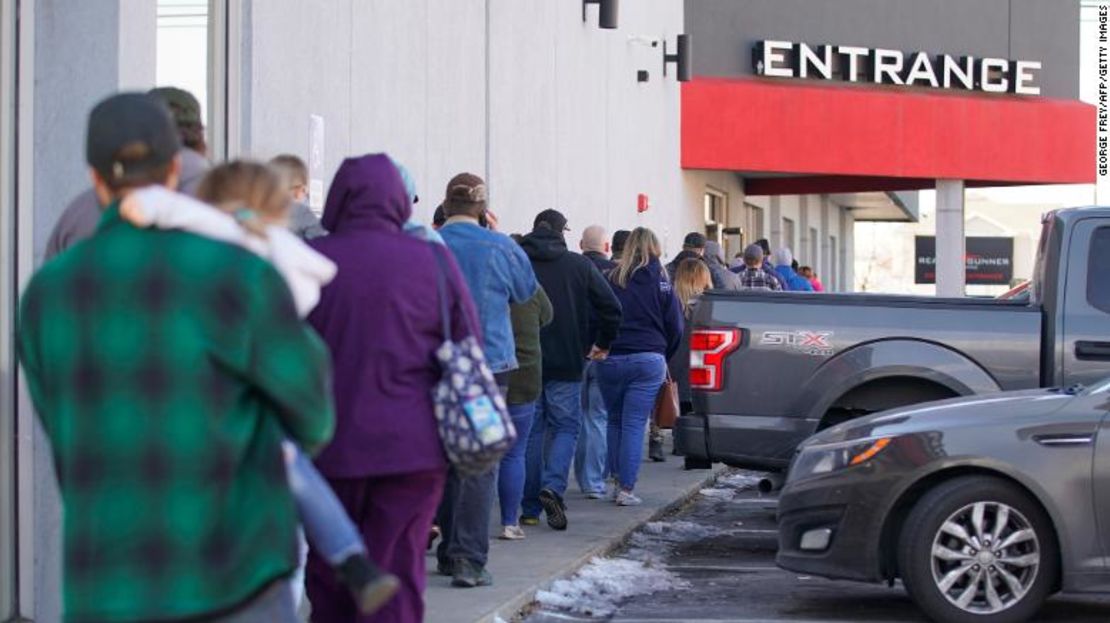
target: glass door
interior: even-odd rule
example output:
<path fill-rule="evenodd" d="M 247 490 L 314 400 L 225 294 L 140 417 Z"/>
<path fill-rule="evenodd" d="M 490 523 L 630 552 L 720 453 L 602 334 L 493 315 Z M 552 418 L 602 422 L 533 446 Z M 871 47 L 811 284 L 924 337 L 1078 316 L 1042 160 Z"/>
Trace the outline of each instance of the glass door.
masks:
<path fill-rule="evenodd" d="M 704 194 L 704 218 L 705 234 L 707 239 L 721 243 L 724 230 L 727 226 L 727 197 L 724 193 L 707 187 Z"/>

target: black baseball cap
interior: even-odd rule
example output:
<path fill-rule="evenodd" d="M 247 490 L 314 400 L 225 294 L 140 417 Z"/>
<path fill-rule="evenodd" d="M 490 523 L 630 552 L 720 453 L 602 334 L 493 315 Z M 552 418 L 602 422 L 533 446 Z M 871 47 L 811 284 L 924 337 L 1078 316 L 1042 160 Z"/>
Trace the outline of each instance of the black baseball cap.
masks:
<path fill-rule="evenodd" d="M 151 95 L 142 93 L 120 93 L 102 101 L 94 107 L 89 116 L 86 145 L 86 157 L 88 164 L 98 172 L 105 181 L 114 186 L 121 186 L 171 162 L 181 148 L 181 141 L 171 113 L 163 101 Z"/>
<path fill-rule="evenodd" d="M 553 209 L 548 209 L 541 212 L 535 217 L 534 224 L 534 228 L 538 229 L 541 225 L 545 225 L 554 231 L 559 232 L 569 231 L 566 217 L 558 211 Z"/>
<path fill-rule="evenodd" d="M 691 232 L 686 235 L 684 239 L 683 245 L 685 248 L 698 249 L 702 249 L 706 247 L 707 239 L 705 235 L 697 232 Z"/>

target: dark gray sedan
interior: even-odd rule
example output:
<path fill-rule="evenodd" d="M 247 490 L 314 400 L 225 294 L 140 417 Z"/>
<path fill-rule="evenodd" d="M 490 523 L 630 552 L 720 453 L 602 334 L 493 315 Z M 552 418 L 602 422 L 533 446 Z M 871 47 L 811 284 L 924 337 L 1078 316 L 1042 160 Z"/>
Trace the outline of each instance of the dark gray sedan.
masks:
<path fill-rule="evenodd" d="M 989 623 L 1028 621 L 1052 592 L 1110 592 L 1110 381 L 1097 386 L 1008 392 L 925 404 L 880 413 L 827 429 L 803 443 L 793 461 L 779 504 L 779 565 L 790 570 L 833 578 L 892 582 L 899 577 L 915 602 L 935 621 Z"/>

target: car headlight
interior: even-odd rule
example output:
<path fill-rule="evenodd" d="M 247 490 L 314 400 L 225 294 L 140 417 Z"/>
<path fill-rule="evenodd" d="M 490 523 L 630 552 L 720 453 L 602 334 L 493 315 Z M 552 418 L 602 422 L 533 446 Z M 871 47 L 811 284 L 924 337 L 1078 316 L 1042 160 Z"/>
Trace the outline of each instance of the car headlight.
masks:
<path fill-rule="evenodd" d="M 881 437 L 826 444 L 818 444 L 805 447 L 795 459 L 788 475 L 788 480 L 797 480 L 812 476 L 830 473 L 866 463 L 882 452 L 892 441 L 893 437 Z"/>

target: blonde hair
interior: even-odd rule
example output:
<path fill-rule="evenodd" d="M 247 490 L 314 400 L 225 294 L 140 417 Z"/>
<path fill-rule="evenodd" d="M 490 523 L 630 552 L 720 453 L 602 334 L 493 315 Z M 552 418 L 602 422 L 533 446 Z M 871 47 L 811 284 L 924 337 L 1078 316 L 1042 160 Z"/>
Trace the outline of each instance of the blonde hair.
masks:
<path fill-rule="evenodd" d="M 674 289 L 684 311 L 688 312 L 693 299 L 700 295 L 712 286 L 711 274 L 707 265 L 704 261 L 694 258 L 689 258 L 681 262 L 676 270 L 674 282 Z"/>
<path fill-rule="evenodd" d="M 633 274 L 638 270 L 647 266 L 651 259 L 661 257 L 661 246 L 657 237 L 651 230 L 639 226 L 630 235 L 624 247 L 624 251 L 618 265 L 610 272 L 610 280 L 621 288 L 626 288 Z"/>
<path fill-rule="evenodd" d="M 207 173 L 198 185 L 196 192 L 197 198 L 216 207 L 222 211 L 237 215 L 240 210 L 247 209 L 257 215 L 257 219 L 240 219 L 241 224 L 253 233 L 263 234 L 264 225 L 282 223 L 288 216 L 290 197 L 280 176 L 272 168 L 260 163 L 242 160 L 237 160 L 216 166 Z"/>
<path fill-rule="evenodd" d="M 309 174 L 307 166 L 301 158 L 291 154 L 281 154 L 270 160 L 269 165 L 277 171 L 283 178 L 288 189 L 298 186 L 306 186 L 309 181 Z"/>

